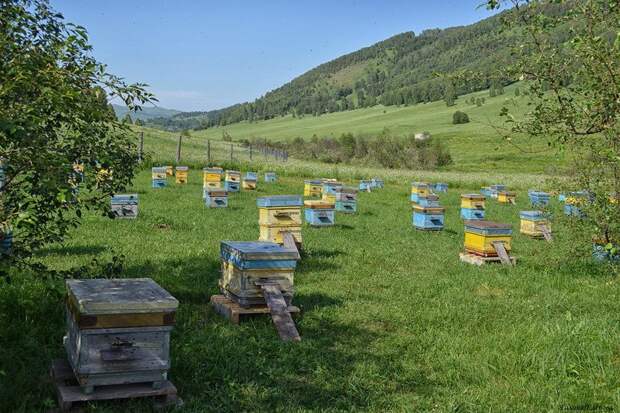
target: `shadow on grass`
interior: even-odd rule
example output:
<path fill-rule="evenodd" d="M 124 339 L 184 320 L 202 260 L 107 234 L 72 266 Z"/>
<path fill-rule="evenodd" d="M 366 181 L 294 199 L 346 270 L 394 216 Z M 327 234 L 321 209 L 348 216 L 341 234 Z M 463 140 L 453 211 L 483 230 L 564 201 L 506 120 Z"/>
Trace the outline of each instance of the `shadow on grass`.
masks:
<path fill-rule="evenodd" d="M 356 228 L 352 226 L 347 224 L 337 224 L 335 226 L 337 229 L 352 230 Z"/>
<path fill-rule="evenodd" d="M 105 251 L 106 249 L 105 247 L 98 245 L 83 245 L 65 246 L 59 245 L 61 246 L 57 246 L 45 248 L 37 252 L 37 256 L 43 257 L 57 255 L 96 255 Z"/>

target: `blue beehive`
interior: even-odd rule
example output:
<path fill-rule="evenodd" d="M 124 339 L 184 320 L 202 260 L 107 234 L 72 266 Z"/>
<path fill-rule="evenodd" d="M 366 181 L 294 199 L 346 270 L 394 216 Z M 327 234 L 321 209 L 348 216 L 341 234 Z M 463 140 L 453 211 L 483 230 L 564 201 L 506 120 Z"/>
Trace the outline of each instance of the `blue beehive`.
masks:
<path fill-rule="evenodd" d="M 115 218 L 126 219 L 133 219 L 137 218 L 138 214 L 138 194 L 117 194 L 112 197 L 111 202 L 111 210 Z"/>
<path fill-rule="evenodd" d="M 343 187 L 343 184 L 338 182 L 324 182 L 322 191 L 323 195 L 330 195 L 335 197 L 339 189 Z"/>
<path fill-rule="evenodd" d="M 307 200 L 303 202 L 305 207 L 304 215 L 307 223 L 312 226 L 317 226 L 321 227 L 326 226 L 333 226 L 335 223 L 335 204 L 328 201 L 322 200 Z"/>
<path fill-rule="evenodd" d="M 206 188 L 205 190 L 206 194 L 205 199 L 205 205 L 210 208 L 224 208 L 228 206 L 228 196 L 226 190 L 218 188 Z"/>
<path fill-rule="evenodd" d="M 275 183 L 277 179 L 276 173 L 274 172 L 266 172 L 264 176 L 264 181 L 267 182 L 271 183 Z"/>
<path fill-rule="evenodd" d="M 448 191 L 448 184 L 446 183 L 435 183 L 433 187 L 435 192 L 440 192 L 444 193 Z"/>
<path fill-rule="evenodd" d="M 382 179 L 378 178 L 372 178 L 371 181 L 371 188 L 380 188 L 378 189 L 384 188 L 384 182 Z"/>
<path fill-rule="evenodd" d="M 485 211 L 484 209 L 462 208 L 461 209 L 461 218 L 465 220 L 483 220 L 485 217 Z"/>
<path fill-rule="evenodd" d="M 368 180 L 361 180 L 359 184 L 359 189 L 360 191 L 364 191 L 366 192 L 371 190 L 372 188 L 372 181 Z"/>
<path fill-rule="evenodd" d="M 528 196 L 532 205 L 536 207 L 543 207 L 548 205 L 550 200 L 550 194 L 545 192 L 539 191 L 528 191 Z"/>
<path fill-rule="evenodd" d="M 240 269 L 248 270 L 263 269 L 295 269 L 297 262 L 298 252 L 295 250 L 289 250 L 276 243 L 261 241 L 222 241 L 220 254 L 222 259 L 233 264 Z"/>
<path fill-rule="evenodd" d="M 224 184 L 224 189 L 228 192 L 239 192 L 240 188 L 240 184 L 239 182 L 229 181 L 225 181 Z"/>
<path fill-rule="evenodd" d="M 444 226 L 444 207 L 430 207 L 414 206 L 413 210 L 412 221 L 413 224 L 416 229 L 424 230 L 437 231 L 442 230 Z"/>
<path fill-rule="evenodd" d="M 418 198 L 417 204 L 422 207 L 440 207 L 439 197 L 438 196 L 433 194 L 428 195 L 424 197 L 420 196 Z"/>
<path fill-rule="evenodd" d="M 8 254 L 10 252 L 12 245 L 13 238 L 12 231 L 8 231 L 5 233 L 0 232 L 0 255 L 4 254 Z"/>
<path fill-rule="evenodd" d="M 165 167 L 153 167 L 152 170 L 152 188 L 162 188 L 166 186 L 167 184 L 167 173 L 166 175 L 167 168 Z"/>
<path fill-rule="evenodd" d="M 302 207 L 303 203 L 302 197 L 297 195 L 274 195 L 276 196 L 261 197 L 257 198 L 257 206 L 260 208 L 291 207 Z"/>
<path fill-rule="evenodd" d="M 335 207 L 337 211 L 345 213 L 355 213 L 357 210 L 357 202 L 355 201 L 336 201 Z"/>

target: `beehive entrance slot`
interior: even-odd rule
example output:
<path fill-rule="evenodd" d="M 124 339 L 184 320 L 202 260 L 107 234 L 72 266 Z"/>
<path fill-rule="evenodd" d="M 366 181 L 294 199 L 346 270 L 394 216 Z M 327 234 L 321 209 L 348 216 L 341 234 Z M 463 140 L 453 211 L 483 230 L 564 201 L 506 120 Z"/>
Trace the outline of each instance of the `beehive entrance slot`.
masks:
<path fill-rule="evenodd" d="M 285 300 L 277 283 L 266 281 L 261 281 L 259 284 L 277 330 L 280 337 L 283 341 L 301 341 L 301 338 L 289 311 Z"/>
<path fill-rule="evenodd" d="M 441 225 L 441 221 L 440 220 L 435 218 L 436 219 L 431 219 L 431 223 L 434 225 Z"/>

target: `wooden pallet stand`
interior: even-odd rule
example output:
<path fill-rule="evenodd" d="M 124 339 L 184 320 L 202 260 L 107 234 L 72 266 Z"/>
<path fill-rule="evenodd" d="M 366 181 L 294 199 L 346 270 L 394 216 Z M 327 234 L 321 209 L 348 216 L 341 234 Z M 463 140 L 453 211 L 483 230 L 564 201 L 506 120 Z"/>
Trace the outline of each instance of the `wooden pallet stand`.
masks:
<path fill-rule="evenodd" d="M 112 385 L 95 387 L 94 391 L 88 395 L 84 393 L 78 383 L 68 362 L 63 359 L 57 359 L 52 362 L 50 373 L 56 389 L 60 411 L 68 411 L 72 408 L 74 403 L 94 401 L 127 399 L 148 397 L 153 398 L 154 407 L 159 408 L 163 408 L 175 406 L 180 407 L 183 403 L 181 399 L 177 397 L 177 390 L 173 383 L 167 380 L 162 383 L 161 387 L 154 389 L 151 383 L 140 383 L 121 385 Z"/>
<path fill-rule="evenodd" d="M 485 257 L 465 252 L 459 254 L 459 259 L 463 262 L 474 265 L 481 266 L 485 264 L 492 263 L 503 263 L 501 257 Z M 509 258 L 511 265 L 516 266 L 517 258 L 511 255 Z"/>
<path fill-rule="evenodd" d="M 293 323 L 293 327 L 296 331 L 290 335 L 285 332 L 285 337 L 283 337 L 279 327 L 283 322 L 286 323 L 285 329 L 289 329 L 288 318 L 292 320 L 292 316 L 300 313 L 300 309 L 295 306 L 288 306 L 284 305 L 277 309 L 277 314 L 275 318 L 273 313 L 269 306 L 254 306 L 245 308 L 223 295 L 213 295 L 210 299 L 211 304 L 216 312 L 229 320 L 234 324 L 239 324 L 241 320 L 250 317 L 271 314 L 275 325 L 283 340 L 299 341 L 300 339 L 296 329 Z"/>

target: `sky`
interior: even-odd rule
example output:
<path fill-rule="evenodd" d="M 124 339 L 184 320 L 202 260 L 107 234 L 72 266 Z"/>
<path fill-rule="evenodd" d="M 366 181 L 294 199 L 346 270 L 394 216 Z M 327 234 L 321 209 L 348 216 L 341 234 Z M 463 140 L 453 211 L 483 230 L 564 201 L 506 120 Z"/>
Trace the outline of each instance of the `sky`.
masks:
<path fill-rule="evenodd" d="M 67 21 L 84 26 L 88 32 L 94 56 L 108 66 L 109 71 L 131 82 L 145 82 L 159 100 L 158 106 L 186 111 L 205 111 L 253 100 L 278 87 L 318 65 L 400 33 L 410 31 L 417 33 L 430 28 L 443 28 L 474 23 L 490 15 L 486 9 L 477 7 L 483 0 L 374 0 L 291 1 L 277 0 L 227 0 L 214 2 L 209 0 L 124 0 L 50 0 L 53 8 L 63 14 Z"/>

